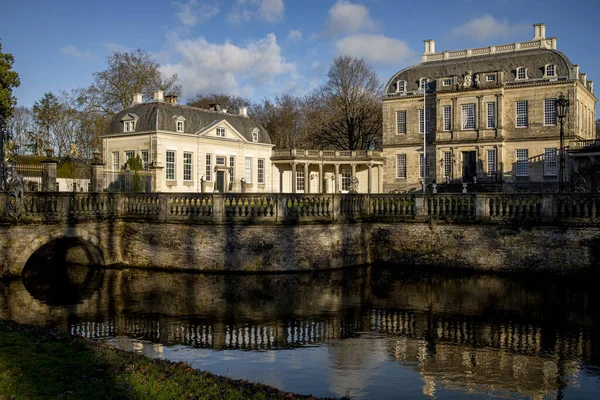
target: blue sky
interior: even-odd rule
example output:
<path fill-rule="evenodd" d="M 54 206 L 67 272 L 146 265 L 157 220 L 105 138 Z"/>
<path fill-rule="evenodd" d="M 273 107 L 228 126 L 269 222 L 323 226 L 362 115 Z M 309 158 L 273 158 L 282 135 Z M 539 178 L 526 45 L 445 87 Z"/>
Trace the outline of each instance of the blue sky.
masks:
<path fill-rule="evenodd" d="M 600 53 L 597 42 L 600 32 L 600 4 L 597 0 L 545 1 L 521 0 L 439 0 L 419 1 L 387 0 L 209 0 L 81 1 L 60 0 L 50 1 L 4 0 L 0 17 L 0 38 L 4 51 L 15 55 L 14 69 L 21 75 L 21 87 L 15 90 L 19 105 L 31 106 L 47 91 L 55 92 L 88 86 L 92 80 L 92 73 L 105 69 L 107 56 L 113 51 L 123 51 L 141 48 L 152 54 L 165 73 L 178 73 L 186 99 L 198 93 L 226 92 L 247 97 L 254 101 L 284 93 L 303 95 L 325 80 L 328 68 L 336 55 L 346 53 L 365 58 L 376 70 L 383 83 L 396 72 L 420 61 L 424 39 L 436 39 L 436 52 L 532 40 L 534 23 L 547 23 L 546 36 L 558 38 L 557 47 L 592 80 L 600 80 Z"/>

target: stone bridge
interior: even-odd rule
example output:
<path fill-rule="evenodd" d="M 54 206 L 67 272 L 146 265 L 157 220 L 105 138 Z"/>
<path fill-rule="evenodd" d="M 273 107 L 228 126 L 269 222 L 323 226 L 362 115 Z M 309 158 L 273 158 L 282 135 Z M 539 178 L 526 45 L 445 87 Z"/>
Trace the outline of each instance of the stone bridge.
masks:
<path fill-rule="evenodd" d="M 8 217 L 5 209 L 6 193 L 0 193 L 0 276 L 20 276 L 31 258 L 78 262 L 105 265 L 123 264 L 133 266 L 196 271 L 281 271 L 325 269 L 376 263 L 412 263 L 467 267 L 490 270 L 519 269 L 571 272 L 595 268 L 600 254 L 600 196 L 585 194 L 341 194 L 251 194 L 163 193 L 141 194 L 26 192 L 21 216 L 15 220 Z"/>

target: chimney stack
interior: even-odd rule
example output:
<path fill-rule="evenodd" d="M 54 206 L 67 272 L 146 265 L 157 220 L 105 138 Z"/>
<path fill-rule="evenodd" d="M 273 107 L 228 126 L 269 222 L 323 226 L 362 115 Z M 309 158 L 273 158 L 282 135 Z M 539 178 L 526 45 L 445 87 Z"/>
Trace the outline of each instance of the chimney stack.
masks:
<path fill-rule="evenodd" d="M 425 47 L 423 55 L 431 54 L 434 54 L 435 52 L 435 40 L 424 40 Z"/>
<path fill-rule="evenodd" d="M 158 102 L 162 102 L 164 101 L 163 94 L 164 96 L 164 91 L 162 90 L 157 90 L 153 92 L 153 101 Z"/>
<path fill-rule="evenodd" d="M 581 73 L 580 76 L 581 80 L 585 87 L 587 87 L 587 73 Z"/>
<path fill-rule="evenodd" d="M 590 80 L 588 82 L 588 88 L 593 95 L 594 92 L 594 87 L 593 82 L 594 81 Z"/>
<path fill-rule="evenodd" d="M 168 95 L 164 97 L 166 98 L 165 99 L 166 103 L 173 104 L 177 104 L 178 98 L 178 96 L 174 95 Z"/>
<path fill-rule="evenodd" d="M 227 110 L 229 109 L 224 108 L 221 110 L 223 113 L 227 113 Z"/>
<path fill-rule="evenodd" d="M 247 107 L 243 106 L 239 108 L 239 115 L 244 117 L 248 117 L 247 111 Z"/>
<path fill-rule="evenodd" d="M 133 96 L 132 107 L 133 105 L 142 104 L 143 102 L 143 97 L 141 93 L 134 93 Z"/>
<path fill-rule="evenodd" d="M 534 36 L 533 40 L 535 41 L 537 40 L 541 40 L 545 39 L 546 35 L 545 34 L 546 24 L 543 23 L 533 24 L 534 28 Z"/>
<path fill-rule="evenodd" d="M 575 79 L 579 79 L 579 75 L 580 71 L 579 69 L 579 65 L 575 64 L 576 65 L 573 65 L 575 75 Z"/>

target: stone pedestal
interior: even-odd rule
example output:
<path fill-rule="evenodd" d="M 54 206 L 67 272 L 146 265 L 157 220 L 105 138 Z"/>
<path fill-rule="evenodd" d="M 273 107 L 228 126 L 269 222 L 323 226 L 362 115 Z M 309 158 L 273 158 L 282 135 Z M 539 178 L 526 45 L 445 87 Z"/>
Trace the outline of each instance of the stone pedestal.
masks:
<path fill-rule="evenodd" d="M 50 155 L 49 157 L 41 162 L 43 167 L 42 174 L 42 191 L 51 192 L 56 191 L 56 182 L 57 164 L 57 160 Z"/>
<path fill-rule="evenodd" d="M 100 162 L 92 162 L 91 185 L 91 191 L 94 193 L 98 193 L 103 192 L 105 187 L 104 164 Z"/>

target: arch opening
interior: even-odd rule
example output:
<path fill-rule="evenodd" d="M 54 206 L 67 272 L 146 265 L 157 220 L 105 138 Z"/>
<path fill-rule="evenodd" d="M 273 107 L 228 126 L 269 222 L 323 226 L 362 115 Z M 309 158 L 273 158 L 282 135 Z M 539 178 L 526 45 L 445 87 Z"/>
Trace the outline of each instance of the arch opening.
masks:
<path fill-rule="evenodd" d="M 54 305 L 70 305 L 77 304 L 88 298 L 101 287 L 104 276 L 104 271 L 101 267 L 104 263 L 104 259 L 100 250 L 90 243 L 78 238 L 65 237 L 53 240 L 36 250 L 26 262 L 21 275 L 24 286 L 33 297 L 47 304 Z"/>

